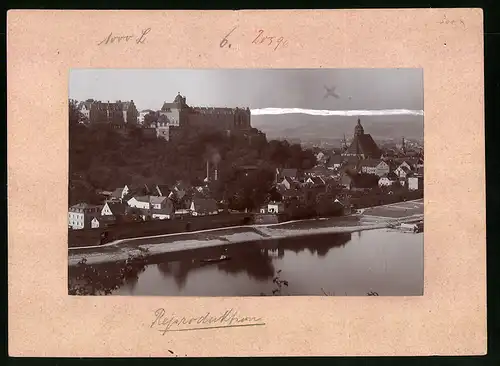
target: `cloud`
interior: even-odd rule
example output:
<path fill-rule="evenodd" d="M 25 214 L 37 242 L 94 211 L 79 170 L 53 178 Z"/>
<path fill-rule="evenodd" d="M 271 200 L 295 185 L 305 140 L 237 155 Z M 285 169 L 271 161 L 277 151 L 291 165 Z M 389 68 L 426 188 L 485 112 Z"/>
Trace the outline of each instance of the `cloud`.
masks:
<path fill-rule="evenodd" d="M 290 108 L 265 108 L 261 109 L 251 109 L 251 115 L 271 115 L 294 114 L 305 114 L 319 116 L 375 116 L 398 115 L 408 115 L 423 116 L 425 111 L 421 110 L 395 109 L 373 110 L 320 110 L 312 109 Z"/>

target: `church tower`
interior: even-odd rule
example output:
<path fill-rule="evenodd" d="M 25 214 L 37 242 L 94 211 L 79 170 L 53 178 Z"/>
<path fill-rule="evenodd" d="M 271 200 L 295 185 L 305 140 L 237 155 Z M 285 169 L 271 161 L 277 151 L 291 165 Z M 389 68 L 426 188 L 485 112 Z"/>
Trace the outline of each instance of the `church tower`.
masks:
<path fill-rule="evenodd" d="M 360 122 L 360 118 L 358 118 L 358 121 L 356 126 L 355 127 L 355 131 L 354 136 L 359 136 L 364 135 L 364 129 L 361 124 Z"/>

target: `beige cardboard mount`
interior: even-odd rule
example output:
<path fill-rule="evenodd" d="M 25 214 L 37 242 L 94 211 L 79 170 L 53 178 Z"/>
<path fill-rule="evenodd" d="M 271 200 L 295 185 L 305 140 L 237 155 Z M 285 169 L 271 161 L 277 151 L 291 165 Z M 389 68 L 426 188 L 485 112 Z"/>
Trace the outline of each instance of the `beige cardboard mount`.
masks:
<path fill-rule="evenodd" d="M 466 355 L 486 353 L 486 289 L 483 35 L 483 18 L 481 9 L 396 9 L 392 10 L 264 11 L 8 11 L 8 233 L 9 353 L 13 356 L 209 356 Z M 153 297 L 69 297 L 67 288 L 68 77 L 71 68 L 414 68 L 424 69 L 425 151 L 425 295 L 414 297 L 296 297 L 217 298 Z M 150 327 L 157 308 L 164 308 L 168 314 L 190 317 L 200 316 L 208 312 L 219 314 L 231 308 L 243 315 L 263 318 L 264 326 L 162 333 Z M 287 40 L 286 47 L 277 48 L 251 42 L 260 31 Z M 98 45 L 111 34 L 131 38 Z M 237 29 L 227 38 L 231 48 L 222 39 L 237 25 Z M 143 31 L 149 29 L 143 43 L 140 37 Z"/>

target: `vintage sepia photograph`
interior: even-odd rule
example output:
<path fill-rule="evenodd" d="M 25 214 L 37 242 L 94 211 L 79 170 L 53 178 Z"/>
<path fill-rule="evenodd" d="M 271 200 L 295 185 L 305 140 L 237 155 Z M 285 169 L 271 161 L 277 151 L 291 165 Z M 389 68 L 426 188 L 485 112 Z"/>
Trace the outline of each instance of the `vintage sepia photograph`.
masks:
<path fill-rule="evenodd" d="M 68 291 L 69 295 L 168 296 L 422 296 L 424 283 L 424 110 L 423 69 L 72 69 L 69 74 Z"/>

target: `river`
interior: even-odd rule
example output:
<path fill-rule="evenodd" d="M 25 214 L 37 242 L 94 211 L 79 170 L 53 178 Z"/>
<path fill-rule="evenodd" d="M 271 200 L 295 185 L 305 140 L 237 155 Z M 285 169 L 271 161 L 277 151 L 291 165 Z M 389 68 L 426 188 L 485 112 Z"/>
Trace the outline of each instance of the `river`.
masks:
<path fill-rule="evenodd" d="M 236 296 L 289 295 L 295 296 L 332 295 L 365 296 L 372 291 L 381 296 L 417 296 L 423 294 L 423 233 L 414 234 L 388 229 L 377 229 L 348 233 L 340 233 L 242 243 L 160 255 L 154 257 L 135 274 L 122 281 L 111 291 L 112 295 L 158 296 Z M 111 274 L 124 264 L 109 263 L 96 265 L 100 277 Z M 230 260 L 213 264 L 200 265 L 199 259 L 219 257 L 225 248 Z M 275 281 L 276 277 L 281 284 L 281 289 Z M 70 272 L 70 279 L 76 275 Z"/>

